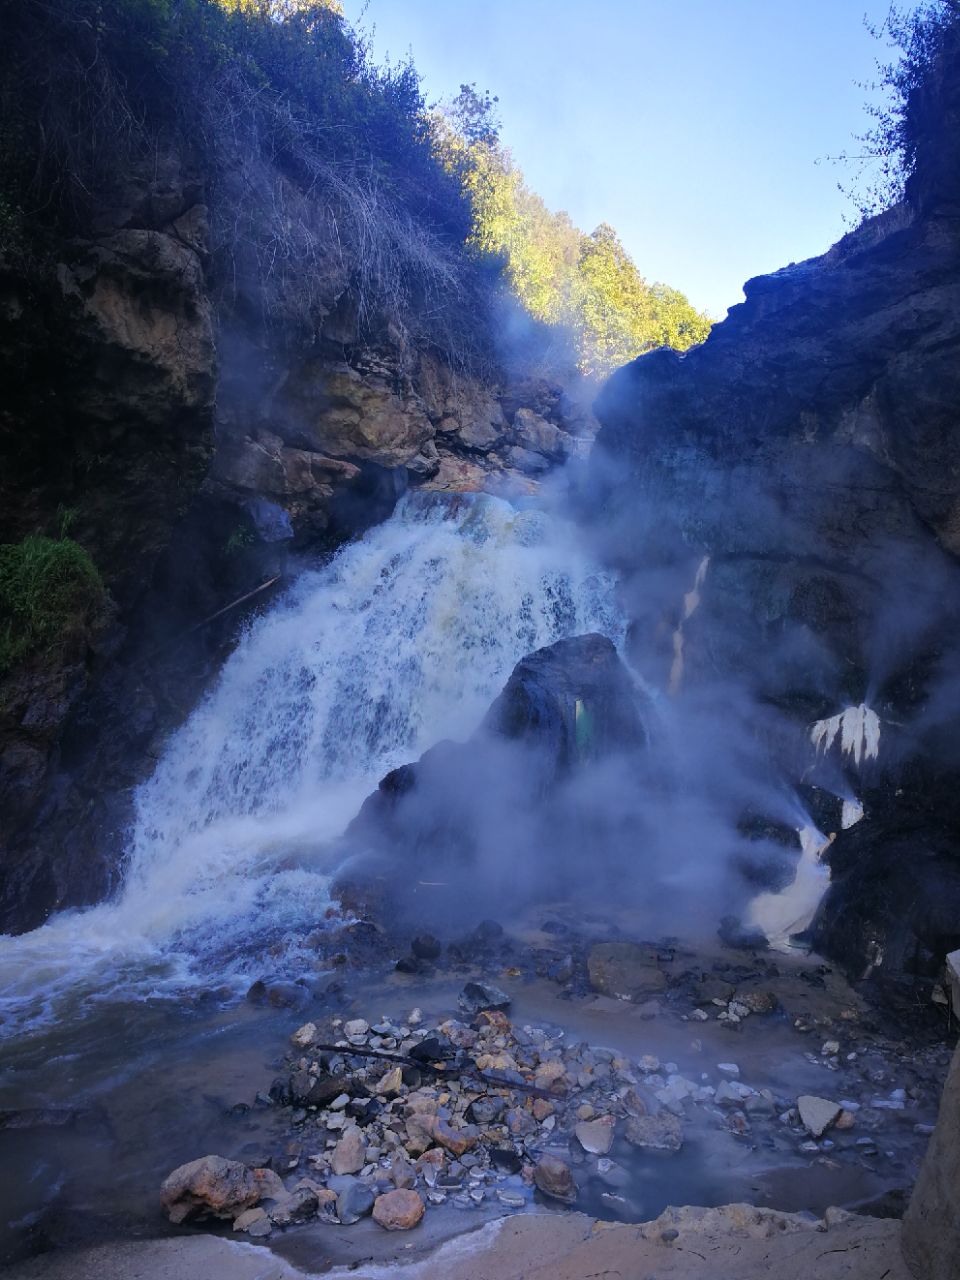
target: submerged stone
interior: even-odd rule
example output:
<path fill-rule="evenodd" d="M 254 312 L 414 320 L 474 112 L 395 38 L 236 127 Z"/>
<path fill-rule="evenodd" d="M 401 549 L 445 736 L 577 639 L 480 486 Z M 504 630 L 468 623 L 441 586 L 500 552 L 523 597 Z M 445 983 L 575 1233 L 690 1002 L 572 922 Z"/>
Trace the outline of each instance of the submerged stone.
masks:
<path fill-rule="evenodd" d="M 558 1157 L 546 1153 L 539 1160 L 534 1170 L 534 1181 L 537 1187 L 544 1195 L 568 1204 L 573 1203 L 577 1197 L 578 1189 L 570 1167 Z"/>
<path fill-rule="evenodd" d="M 631 1116 L 627 1121 L 624 1133 L 628 1142 L 640 1149 L 673 1153 L 679 1151 L 683 1143 L 682 1127 L 678 1118 L 669 1112 L 661 1112 L 655 1115 Z"/>

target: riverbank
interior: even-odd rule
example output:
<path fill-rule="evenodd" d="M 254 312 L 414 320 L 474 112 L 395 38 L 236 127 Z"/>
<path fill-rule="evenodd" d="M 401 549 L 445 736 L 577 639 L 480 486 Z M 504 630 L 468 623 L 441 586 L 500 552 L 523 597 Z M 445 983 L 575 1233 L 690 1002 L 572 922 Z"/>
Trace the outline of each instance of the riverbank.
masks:
<path fill-rule="evenodd" d="M 185 1240 L 214 1233 L 235 1239 L 230 1223 L 175 1227 L 165 1224 L 157 1202 L 161 1181 L 176 1166 L 210 1153 L 275 1170 L 291 1185 L 307 1176 L 323 1183 L 330 1152 L 343 1133 L 326 1127 L 332 1109 L 270 1096 L 275 1081 L 288 1081 L 310 1049 L 290 1046 L 289 1036 L 310 1020 L 321 1043 L 343 1038 L 345 1022 L 362 1019 L 372 1027 L 352 1049 L 370 1048 L 382 1019 L 401 1030 L 416 1007 L 422 1034 L 452 1018 L 470 1024 L 457 999 L 468 980 L 496 983 L 510 998 L 508 1039 L 546 1037 L 546 1056 L 579 1058 L 577 1071 L 552 1110 L 517 1142 L 521 1168 L 505 1186 L 521 1197 L 505 1205 L 494 1182 L 469 1180 L 429 1206 L 422 1224 L 403 1236 L 384 1231 L 368 1218 L 347 1226 L 317 1219 L 272 1232 L 269 1250 L 308 1273 L 411 1256 L 504 1214 L 521 1223 L 542 1213 L 546 1202 L 522 1172 L 542 1147 L 561 1148 L 581 1191 L 574 1207 L 592 1217 L 631 1222 L 654 1220 L 670 1204 L 720 1205 L 740 1200 L 781 1212 L 823 1214 L 831 1205 L 859 1209 L 891 1223 L 902 1212 L 933 1123 L 949 1052 L 947 1044 L 869 1008 L 844 980 L 814 956 L 757 954 L 707 944 L 643 943 L 620 934 L 617 955 L 647 958 L 631 1000 L 603 993 L 597 948 L 612 945 L 588 920 L 576 928 L 551 910 L 492 937 L 454 941 L 413 973 L 398 971 L 410 940 L 377 935 L 376 948 L 386 959 L 374 965 L 353 926 L 330 934 L 309 982 L 266 981 L 261 1003 L 226 1001 L 214 989 L 200 1000 L 105 1006 L 85 1021 L 12 1043 L 0 1087 L 0 1105 L 24 1123 L 0 1129 L 0 1146 L 9 1175 L 4 1189 L 5 1259 L 15 1275 L 33 1252 L 53 1264 L 84 1246 L 133 1241 L 143 1250 L 158 1233 Z M 578 1108 L 591 1105 L 598 1116 L 618 1110 L 609 1097 L 633 1086 L 676 1119 L 684 1141 L 676 1154 L 648 1153 L 623 1141 L 624 1113 L 607 1157 L 585 1152 L 572 1130 Z M 847 1116 L 814 1138 L 796 1108 L 802 1095 L 826 1098 Z M 388 1178 L 390 1155 L 383 1150 L 368 1178 Z M 412 1089 L 402 1084 L 394 1114 L 404 1115 Z M 353 933 L 356 950 L 329 954 Z"/>
<path fill-rule="evenodd" d="M 447 1280 L 575 1280 L 599 1274 L 640 1274 L 643 1267 L 654 1267 L 662 1280 L 714 1280 L 719 1274 L 737 1280 L 763 1280 L 774 1268 L 780 1280 L 874 1280 L 910 1280 L 899 1257 L 899 1223 L 839 1214 L 824 1223 L 802 1223 L 775 1215 L 752 1214 L 742 1206 L 731 1206 L 712 1214 L 671 1240 L 662 1239 L 674 1229 L 662 1221 L 633 1225 L 611 1225 L 574 1213 L 561 1219 L 548 1215 L 494 1222 L 407 1261 L 340 1268 L 327 1275 L 350 1275 L 356 1280 L 428 1280 L 440 1274 Z M 264 1250 L 217 1239 L 201 1238 L 106 1246 L 58 1258 L 36 1260 L 10 1272 L 10 1280 L 124 1280 L 134 1273 L 142 1280 L 178 1280 L 185 1274 L 202 1274 L 209 1280 L 296 1280 L 320 1273 L 301 1270 L 274 1257 L 264 1270 Z"/>

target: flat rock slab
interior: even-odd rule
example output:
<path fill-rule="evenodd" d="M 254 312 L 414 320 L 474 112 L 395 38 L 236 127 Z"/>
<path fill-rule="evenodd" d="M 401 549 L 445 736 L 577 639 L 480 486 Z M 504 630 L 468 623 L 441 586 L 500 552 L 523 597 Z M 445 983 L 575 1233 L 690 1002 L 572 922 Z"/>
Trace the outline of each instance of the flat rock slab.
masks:
<path fill-rule="evenodd" d="M 588 955 L 587 964 L 590 983 L 594 990 L 611 997 L 636 1001 L 650 994 L 663 991 L 667 984 L 666 975 L 658 966 L 655 949 L 628 942 L 613 942 L 594 944 Z"/>
<path fill-rule="evenodd" d="M 796 1102 L 802 1124 L 814 1138 L 819 1138 L 834 1124 L 841 1114 L 842 1108 L 836 1102 L 813 1095 L 801 1095 Z"/>
<path fill-rule="evenodd" d="M 427 1257 L 410 1263 L 335 1270 L 329 1274 L 360 1280 L 491 1280 L 581 1280 L 590 1276 L 653 1277 L 663 1280 L 770 1280 L 771 1273 L 784 1280 L 913 1280 L 900 1258 L 900 1222 L 848 1216 L 825 1231 L 798 1217 L 742 1206 L 729 1206 L 719 1210 L 669 1210 L 653 1223 L 634 1225 L 600 1222 L 580 1214 L 528 1215 L 497 1220 L 469 1235 L 447 1242 Z M 684 1214 L 703 1215 L 702 1220 L 683 1225 Z M 664 1240 L 675 1230 L 677 1239 Z"/>

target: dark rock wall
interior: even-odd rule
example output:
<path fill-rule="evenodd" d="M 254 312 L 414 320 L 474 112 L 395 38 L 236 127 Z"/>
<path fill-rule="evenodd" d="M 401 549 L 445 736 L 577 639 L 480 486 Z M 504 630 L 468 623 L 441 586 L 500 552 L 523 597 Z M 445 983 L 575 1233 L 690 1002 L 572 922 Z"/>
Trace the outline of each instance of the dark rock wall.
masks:
<path fill-rule="evenodd" d="M 905 1260 L 917 1280 L 954 1280 L 960 1273 L 960 1049 L 955 1054 L 943 1093 L 938 1120 L 903 1223 L 902 1247 Z"/>
<path fill-rule="evenodd" d="M 864 224 L 820 257 L 748 282 L 745 299 L 702 345 L 683 355 L 664 350 L 643 357 L 612 376 L 595 405 L 602 426 L 591 466 L 594 487 L 584 502 L 606 555 L 626 572 L 634 657 L 645 672 L 666 686 L 677 659 L 675 636 L 698 565 L 706 571 L 682 633 L 682 679 L 686 689 L 723 685 L 756 712 L 773 707 L 795 731 L 793 759 L 783 758 L 784 773 L 795 782 L 814 765 L 807 738 L 811 723 L 867 701 L 884 721 L 880 757 L 865 768 L 838 769 L 832 785 L 867 799 L 867 822 L 837 836 L 830 855 L 838 876 L 817 926 L 817 944 L 860 976 L 881 956 L 892 973 L 934 970 L 960 927 L 960 847 L 955 826 L 934 816 L 945 795 L 957 789 L 960 760 L 942 730 L 956 716 L 957 627 L 960 591 L 960 65 L 955 39 L 925 94 L 925 137 L 905 202 Z M 897 854 L 884 841 L 896 832 Z"/>
<path fill-rule="evenodd" d="M 187 714 L 225 652 L 244 608 L 194 632 L 209 615 L 277 577 L 279 582 L 250 601 L 259 608 L 281 584 L 290 552 L 321 555 L 388 514 L 408 485 L 530 492 L 542 474 L 584 447 L 596 427 L 589 411 L 549 379 L 521 379 L 493 361 L 479 370 L 460 369 L 440 350 L 413 345 L 386 320 L 360 320 L 349 263 L 335 244 L 320 278 L 317 331 L 310 336 L 250 313 L 250 298 L 228 304 L 211 262 L 203 181 L 170 150 L 149 174 L 130 176 L 126 198 L 100 212 L 93 237 L 50 244 L 31 265 L 0 253 L 0 373 L 9 392 L 0 408 L 0 543 L 56 531 L 69 511 L 70 534 L 92 553 L 110 591 L 114 608 L 95 634 L 41 654 L 0 678 L 0 930 L 30 929 L 57 907 L 94 902 L 114 885 L 133 786 L 147 773 L 167 731 Z M 478 346 L 495 349 L 494 318 L 478 314 Z"/>

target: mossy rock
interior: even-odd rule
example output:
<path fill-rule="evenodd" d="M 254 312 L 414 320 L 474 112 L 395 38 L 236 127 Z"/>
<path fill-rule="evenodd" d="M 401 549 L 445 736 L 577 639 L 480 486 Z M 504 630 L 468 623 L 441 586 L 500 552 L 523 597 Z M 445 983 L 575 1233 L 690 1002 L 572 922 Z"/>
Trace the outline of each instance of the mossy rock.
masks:
<path fill-rule="evenodd" d="M 0 544 L 0 673 L 31 656 L 56 647 L 71 637 L 89 630 L 103 613 L 107 603 L 107 594 L 98 569 L 87 551 L 72 539 L 30 535 L 17 544 Z"/>

